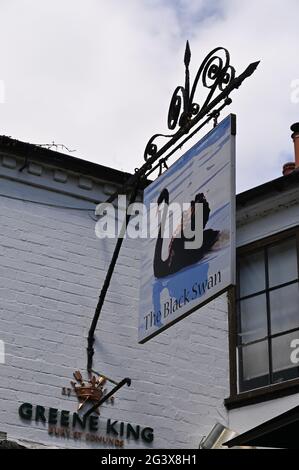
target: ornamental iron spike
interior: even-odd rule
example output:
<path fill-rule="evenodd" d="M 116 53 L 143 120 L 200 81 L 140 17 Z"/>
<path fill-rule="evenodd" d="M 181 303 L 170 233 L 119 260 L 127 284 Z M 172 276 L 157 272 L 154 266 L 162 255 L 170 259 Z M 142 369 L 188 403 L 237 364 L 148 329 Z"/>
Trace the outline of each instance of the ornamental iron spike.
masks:
<path fill-rule="evenodd" d="M 186 45 L 184 59 L 184 63 L 187 69 L 189 67 L 191 56 L 191 52 L 189 42 L 187 39 Z"/>

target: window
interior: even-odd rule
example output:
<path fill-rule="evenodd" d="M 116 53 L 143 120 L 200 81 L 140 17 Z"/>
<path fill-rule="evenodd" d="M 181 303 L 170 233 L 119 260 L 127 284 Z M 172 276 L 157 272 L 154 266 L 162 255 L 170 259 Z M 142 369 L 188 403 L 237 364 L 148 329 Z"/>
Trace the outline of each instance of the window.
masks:
<path fill-rule="evenodd" d="M 291 341 L 299 338 L 299 324 L 298 241 L 298 235 L 293 231 L 273 238 L 240 250 L 237 265 L 237 279 L 236 306 L 237 315 L 236 336 L 238 379 L 238 389 L 239 393 L 281 383 L 299 377 L 299 367 L 291 361 Z"/>

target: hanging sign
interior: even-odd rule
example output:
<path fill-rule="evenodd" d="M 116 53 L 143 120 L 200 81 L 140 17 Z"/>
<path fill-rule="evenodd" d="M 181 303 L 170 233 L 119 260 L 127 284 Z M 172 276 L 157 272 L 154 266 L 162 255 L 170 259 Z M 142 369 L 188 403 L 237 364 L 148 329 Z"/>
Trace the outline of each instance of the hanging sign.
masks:
<path fill-rule="evenodd" d="M 143 343 L 193 312 L 199 313 L 202 306 L 224 292 L 227 288 L 235 283 L 235 117 L 230 115 L 181 157 L 164 173 L 145 189 L 144 196 L 144 203 L 146 210 L 146 236 L 143 241 L 139 311 L 139 342 Z"/>

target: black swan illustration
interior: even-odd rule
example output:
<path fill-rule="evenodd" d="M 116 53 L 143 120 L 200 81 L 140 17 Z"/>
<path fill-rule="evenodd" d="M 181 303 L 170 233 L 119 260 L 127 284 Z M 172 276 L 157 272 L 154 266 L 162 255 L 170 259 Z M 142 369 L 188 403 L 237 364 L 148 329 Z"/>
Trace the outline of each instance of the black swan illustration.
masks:
<path fill-rule="evenodd" d="M 173 274 L 186 267 L 198 262 L 207 252 L 211 248 L 218 238 L 219 232 L 211 229 L 207 229 L 203 231 L 203 242 L 201 247 L 196 249 L 191 249 L 185 248 L 185 241 L 191 241 L 184 237 L 183 231 L 186 215 L 183 214 L 181 222 L 176 233 L 180 232 L 180 236 L 173 236 L 170 242 L 168 256 L 166 260 L 162 260 L 162 246 L 163 244 L 162 229 L 165 225 L 165 221 L 167 216 L 167 206 L 169 203 L 169 191 L 165 188 L 161 193 L 157 201 L 159 206 L 162 202 L 166 202 L 163 212 L 159 231 L 155 249 L 153 265 L 155 277 L 160 278 Z M 191 227 L 194 231 L 195 220 L 195 203 L 203 203 L 203 230 L 209 218 L 210 210 L 209 204 L 203 193 L 199 193 L 191 202 L 191 206 L 188 214 L 189 222 L 191 218 Z"/>

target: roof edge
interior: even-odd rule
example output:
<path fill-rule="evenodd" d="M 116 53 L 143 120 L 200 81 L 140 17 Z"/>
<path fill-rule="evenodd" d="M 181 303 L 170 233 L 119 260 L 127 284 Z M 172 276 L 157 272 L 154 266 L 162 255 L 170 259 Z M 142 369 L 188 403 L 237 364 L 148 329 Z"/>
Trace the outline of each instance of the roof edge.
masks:
<path fill-rule="evenodd" d="M 99 179 L 110 181 L 120 184 L 124 184 L 132 175 L 131 173 L 122 171 L 106 166 L 63 153 L 45 148 L 38 145 L 20 141 L 4 135 L 0 135 L 0 151 L 12 154 L 16 154 L 22 156 L 30 161 L 36 161 L 63 169 L 82 173 L 89 176 L 93 176 Z M 143 188 L 149 183 L 145 182 L 142 186 Z"/>

